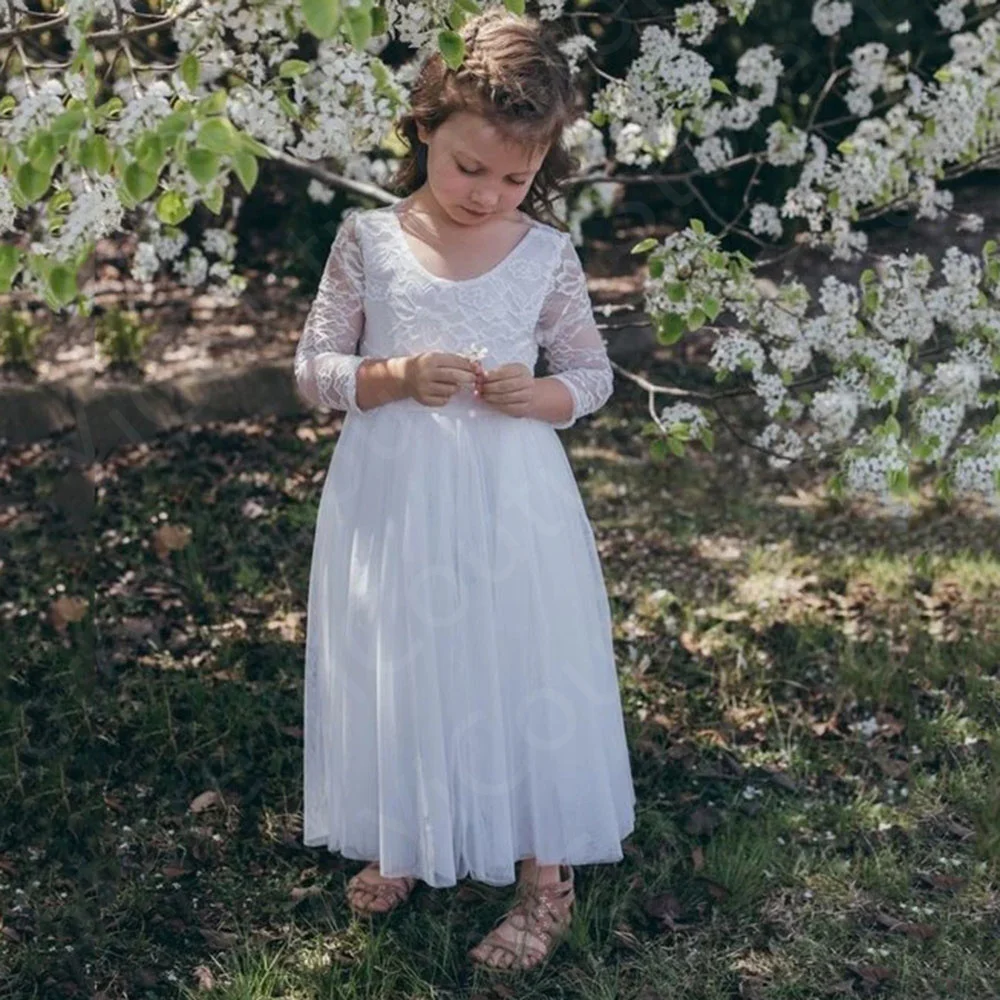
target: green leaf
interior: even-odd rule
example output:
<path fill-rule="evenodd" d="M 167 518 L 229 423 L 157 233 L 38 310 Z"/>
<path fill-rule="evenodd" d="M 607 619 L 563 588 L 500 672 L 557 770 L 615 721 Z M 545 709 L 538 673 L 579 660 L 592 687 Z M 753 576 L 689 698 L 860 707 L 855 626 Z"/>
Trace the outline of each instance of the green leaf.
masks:
<path fill-rule="evenodd" d="M 630 253 L 633 254 L 645 253 L 658 245 L 657 239 L 653 237 L 647 237 L 632 247 Z"/>
<path fill-rule="evenodd" d="M 51 123 L 50 130 L 57 144 L 63 143 L 86 122 L 86 115 L 80 107 L 71 107 L 56 117 Z"/>
<path fill-rule="evenodd" d="M 710 427 L 706 426 L 702 428 L 700 437 L 706 449 L 711 452 L 714 451 L 715 441 L 714 433 Z"/>
<path fill-rule="evenodd" d="M 700 308 L 696 307 L 688 313 L 686 320 L 688 330 L 693 332 L 703 326 L 707 318 L 706 313 Z"/>
<path fill-rule="evenodd" d="M 719 314 L 721 306 L 717 299 L 709 296 L 702 301 L 702 307 L 710 321 L 714 321 Z"/>
<path fill-rule="evenodd" d="M 504 0 L 504 3 L 507 10 L 517 15 L 523 15 L 525 11 L 525 4 L 524 0 Z"/>
<path fill-rule="evenodd" d="M 309 71 L 311 65 L 307 62 L 299 59 L 288 59 L 281 63 L 279 69 L 279 76 L 283 78 L 294 78 L 300 76 Z"/>
<path fill-rule="evenodd" d="M 648 268 L 650 276 L 655 279 L 660 278 L 665 270 L 665 261 L 661 258 L 651 258 L 648 263 Z"/>
<path fill-rule="evenodd" d="M 909 469 L 894 469 L 889 472 L 888 477 L 888 481 L 890 492 L 895 495 L 902 496 L 907 495 L 909 487 Z"/>
<path fill-rule="evenodd" d="M 228 119 L 219 117 L 210 119 L 201 126 L 196 139 L 196 145 L 214 152 L 225 154 L 231 154 L 239 148 L 239 142 L 235 128 Z"/>
<path fill-rule="evenodd" d="M 188 51 L 181 60 L 180 67 L 180 71 L 181 79 L 190 91 L 196 91 L 200 78 L 200 67 L 198 58 L 193 52 Z"/>
<path fill-rule="evenodd" d="M 123 173 L 123 179 L 126 190 L 136 203 L 144 201 L 151 196 L 158 183 L 158 174 L 143 169 L 138 162 L 132 160 L 126 167 Z"/>
<path fill-rule="evenodd" d="M 193 207 L 179 191 L 167 190 L 162 193 L 156 204 L 156 214 L 165 223 L 169 225 L 177 225 L 191 214 Z"/>
<path fill-rule="evenodd" d="M 221 184 L 216 183 L 212 185 L 206 193 L 202 197 L 202 201 L 205 206 L 216 215 L 220 213 L 223 205 L 224 197 L 224 190 Z"/>
<path fill-rule="evenodd" d="M 80 150 L 80 161 L 85 169 L 91 170 L 103 175 L 108 173 L 111 163 L 111 154 L 107 140 L 104 136 L 95 134 L 88 137 L 82 144 Z"/>
<path fill-rule="evenodd" d="M 705 234 L 705 227 L 703 222 L 698 218 L 692 218 L 689 222 L 690 229 L 697 235 L 701 236 Z"/>
<path fill-rule="evenodd" d="M 51 176 L 49 172 L 36 169 L 30 161 L 25 161 L 17 170 L 15 177 L 17 187 L 29 204 L 35 202 L 45 194 L 49 187 Z"/>
<path fill-rule="evenodd" d="M 339 25 L 341 17 L 341 7 L 340 0 L 301 0 L 301 7 L 305 24 L 308 29 L 312 34 L 321 39 L 327 39 L 333 36 Z"/>
<path fill-rule="evenodd" d="M 13 279 L 20 268 L 22 253 L 18 247 L 11 244 L 1 243 L 0 248 L 0 293 L 6 294 L 11 290 Z"/>
<path fill-rule="evenodd" d="M 54 137 L 49 131 L 38 131 L 32 135 L 28 141 L 26 148 L 28 158 L 36 170 L 49 174 L 54 164 L 57 154 L 58 147 Z"/>
<path fill-rule="evenodd" d="M 364 6 L 348 7 L 344 12 L 344 17 L 346 21 L 348 36 L 353 47 L 358 50 L 362 49 L 372 36 L 372 20 L 370 7 Z"/>
<path fill-rule="evenodd" d="M 476 14 L 480 12 L 481 8 L 477 0 L 456 0 L 457 3 L 464 9 L 471 14 Z"/>
<path fill-rule="evenodd" d="M 717 78 L 711 78 L 710 83 L 712 89 L 718 92 L 731 96 L 731 90 L 725 82 L 724 80 Z"/>
<path fill-rule="evenodd" d="M 465 44 L 461 36 L 452 30 L 442 30 L 438 35 L 438 47 L 445 62 L 451 69 L 456 70 L 463 64 L 465 52 Z"/>
<path fill-rule="evenodd" d="M 139 162 L 143 169 L 151 172 L 158 173 L 164 159 L 164 152 L 163 143 L 159 135 L 154 132 L 146 132 L 139 137 L 135 144 L 134 153 L 135 159 Z"/>
<path fill-rule="evenodd" d="M 248 153 L 241 151 L 234 154 L 232 158 L 232 165 L 245 191 L 249 194 L 252 190 L 258 178 L 259 170 L 256 158 Z"/>
<path fill-rule="evenodd" d="M 167 146 L 174 146 L 182 135 L 183 136 L 192 120 L 192 115 L 189 110 L 171 112 L 157 124 L 157 132 Z"/>
<path fill-rule="evenodd" d="M 75 273 L 64 264 L 55 264 L 48 272 L 46 279 L 47 287 L 60 308 L 77 297 L 77 282 Z"/>
<path fill-rule="evenodd" d="M 204 118 L 221 115 L 225 112 L 228 101 L 228 93 L 224 88 L 214 91 L 205 97 L 200 99 L 195 106 L 195 111 L 198 116 Z"/>
<path fill-rule="evenodd" d="M 446 18 L 448 24 L 451 29 L 458 31 L 470 15 L 456 2 L 453 2 L 449 10 Z"/>
<path fill-rule="evenodd" d="M 193 148 L 188 150 L 185 159 L 185 165 L 198 184 L 204 187 L 211 183 L 219 174 L 220 156 L 206 149 Z"/>
<path fill-rule="evenodd" d="M 667 295 L 669 300 L 674 303 L 682 302 L 686 297 L 687 293 L 687 289 L 685 284 L 681 282 L 675 282 L 667 285 Z"/>
<path fill-rule="evenodd" d="M 239 132 L 237 137 L 239 144 L 239 152 L 249 153 L 258 158 L 266 158 L 270 159 L 273 155 L 270 149 L 252 136 L 245 132 Z"/>
<path fill-rule="evenodd" d="M 685 324 L 682 316 L 675 313 L 667 313 L 659 322 L 657 326 L 657 338 L 660 343 L 666 346 L 670 346 L 680 340 L 685 331 Z"/>
<path fill-rule="evenodd" d="M 386 33 L 388 26 L 388 21 L 386 12 L 384 6 L 378 5 L 372 8 L 372 35 L 376 37 Z"/>
<path fill-rule="evenodd" d="M 666 439 L 666 443 L 671 452 L 678 457 L 683 457 L 685 450 L 684 444 L 677 438 L 673 436 L 671 436 Z"/>

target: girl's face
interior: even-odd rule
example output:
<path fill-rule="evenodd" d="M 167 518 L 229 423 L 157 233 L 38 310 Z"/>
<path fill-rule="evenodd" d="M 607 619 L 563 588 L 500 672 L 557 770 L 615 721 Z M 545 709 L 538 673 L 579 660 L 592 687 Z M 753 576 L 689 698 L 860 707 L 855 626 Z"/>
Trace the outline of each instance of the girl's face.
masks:
<path fill-rule="evenodd" d="M 435 200 L 453 221 L 464 226 L 482 225 L 515 209 L 527 194 L 548 150 L 534 150 L 512 143 L 480 115 L 465 111 L 452 113 L 433 133 L 417 122 L 418 137 L 427 145 L 427 184 Z"/>

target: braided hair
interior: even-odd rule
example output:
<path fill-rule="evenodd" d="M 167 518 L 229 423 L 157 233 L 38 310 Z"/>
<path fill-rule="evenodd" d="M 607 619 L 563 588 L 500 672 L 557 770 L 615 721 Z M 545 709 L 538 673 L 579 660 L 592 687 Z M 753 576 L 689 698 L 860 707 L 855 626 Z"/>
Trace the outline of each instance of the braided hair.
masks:
<path fill-rule="evenodd" d="M 397 121 L 396 130 L 409 147 L 389 185 L 394 192 L 404 197 L 425 184 L 427 147 L 418 137 L 417 122 L 432 132 L 456 111 L 478 113 L 510 140 L 536 149 L 547 148 L 547 152 L 520 207 L 530 216 L 564 229 L 551 209 L 561 181 L 579 167 L 579 160 L 561 144 L 562 131 L 580 115 L 568 62 L 550 28 L 534 17 L 514 14 L 498 3 L 466 21 L 459 32 L 466 48 L 462 65 L 454 71 L 436 50 L 424 60 L 411 89 L 410 109 Z"/>

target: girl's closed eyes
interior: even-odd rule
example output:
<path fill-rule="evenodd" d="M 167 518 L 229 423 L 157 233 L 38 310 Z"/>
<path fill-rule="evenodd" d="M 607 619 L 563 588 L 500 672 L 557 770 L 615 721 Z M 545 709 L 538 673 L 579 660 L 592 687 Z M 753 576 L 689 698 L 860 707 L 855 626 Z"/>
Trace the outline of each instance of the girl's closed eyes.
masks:
<path fill-rule="evenodd" d="M 456 161 L 457 166 L 462 173 L 472 176 L 475 176 L 481 172 L 477 169 L 471 169 L 464 166 Z M 527 182 L 528 178 L 520 179 L 508 178 L 508 181 L 513 184 L 519 186 L 523 185 Z"/>

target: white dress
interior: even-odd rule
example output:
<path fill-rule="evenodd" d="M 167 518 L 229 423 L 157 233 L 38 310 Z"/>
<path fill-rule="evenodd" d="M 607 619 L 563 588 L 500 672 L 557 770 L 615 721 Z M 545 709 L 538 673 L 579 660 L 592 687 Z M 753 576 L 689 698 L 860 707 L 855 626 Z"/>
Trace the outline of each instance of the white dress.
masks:
<path fill-rule="evenodd" d="M 515 861 L 533 855 L 540 864 L 617 862 L 623 858 L 621 842 L 633 829 L 635 801 L 612 644 L 611 615 L 593 531 L 557 430 L 604 405 L 612 390 L 612 370 L 594 318 L 580 261 L 569 235 L 536 221 L 506 258 L 483 275 L 459 281 L 432 275 L 416 258 L 392 206 L 354 211 L 342 219 L 297 348 L 294 369 L 300 393 L 313 404 L 347 411 L 322 490 L 315 531 L 308 596 L 304 707 L 304 842 L 359 860 L 379 859 L 383 876 L 413 875 L 434 887 L 452 886 L 465 877 L 498 886 L 516 881 Z M 362 411 L 357 406 L 355 373 L 363 358 L 411 355 L 430 350 L 465 353 L 474 345 L 487 347 L 484 369 L 519 361 L 534 372 L 539 346 L 546 348 L 550 371 L 568 387 L 574 400 L 573 418 L 561 424 L 503 414 L 463 388 L 443 406 L 431 407 L 409 398 Z"/>

